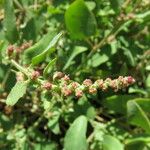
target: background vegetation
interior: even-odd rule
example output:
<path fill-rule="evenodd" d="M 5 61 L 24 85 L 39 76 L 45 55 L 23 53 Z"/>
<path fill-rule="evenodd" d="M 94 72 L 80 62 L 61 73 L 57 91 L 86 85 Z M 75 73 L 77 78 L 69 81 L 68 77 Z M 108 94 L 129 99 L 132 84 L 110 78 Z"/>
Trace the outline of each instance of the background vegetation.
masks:
<path fill-rule="evenodd" d="M 144 0 L 69 0 L 0 0 L 0 149 L 5 150 L 55 150 L 59 149 L 70 150 L 148 150 L 150 149 L 150 48 L 150 0 Z M 70 79 L 82 83 L 87 77 L 93 81 L 99 79 L 114 78 L 131 75 L 135 78 L 136 83 L 128 88 L 115 92 L 111 90 L 103 91 L 99 90 L 96 94 L 85 94 L 80 98 L 73 96 L 63 96 L 40 87 L 38 81 L 33 79 L 47 80 L 52 81 L 54 77 L 53 75 L 55 71 L 60 71 L 70 75 Z M 25 80 L 16 85 L 16 75 L 18 80 Z M 31 77 L 29 72 L 34 72 Z"/>

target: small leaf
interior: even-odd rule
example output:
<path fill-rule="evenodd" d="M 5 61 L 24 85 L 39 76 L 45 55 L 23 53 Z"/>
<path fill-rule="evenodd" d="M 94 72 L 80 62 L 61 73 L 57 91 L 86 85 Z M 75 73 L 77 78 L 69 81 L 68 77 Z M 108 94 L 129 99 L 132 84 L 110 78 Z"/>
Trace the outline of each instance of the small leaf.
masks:
<path fill-rule="evenodd" d="M 104 137 L 102 138 L 104 138 L 102 143 L 103 145 L 103 150 L 124 150 L 123 145 L 124 144 L 121 144 L 119 140 L 112 136 L 108 135 L 104 135 Z"/>
<path fill-rule="evenodd" d="M 53 58 L 55 59 L 51 60 L 45 68 L 43 72 L 44 76 L 49 73 L 51 72 L 49 71 L 51 71 L 53 66 L 55 65 L 57 58 Z"/>
<path fill-rule="evenodd" d="M 138 105 L 136 101 L 132 100 L 128 102 L 127 105 L 127 113 L 129 122 L 134 125 L 138 126 L 142 128 L 148 133 L 150 133 L 150 122 L 147 116 L 140 106 Z"/>
<path fill-rule="evenodd" d="M 49 119 L 48 124 L 47 124 L 50 129 L 51 129 L 53 133 L 58 134 L 60 133 L 59 122 L 60 113 L 56 112 L 54 112 L 53 116 Z"/>
<path fill-rule="evenodd" d="M 86 139 L 87 122 L 87 121 L 86 117 L 83 116 L 79 116 L 73 123 L 68 130 L 65 136 L 64 145 L 64 149 L 67 150 L 87 150 L 88 148 L 87 142 Z"/>
<path fill-rule="evenodd" d="M 83 39 L 94 34 L 95 34 L 96 30 L 96 26 L 97 26 L 96 20 L 94 16 L 90 10 L 88 8 L 83 0 L 77 0 L 73 2 L 67 10 L 65 14 L 65 20 L 66 26 L 71 35 L 72 38 L 77 39 Z"/>
<path fill-rule="evenodd" d="M 6 100 L 6 104 L 9 105 L 13 106 L 13 105 L 17 103 L 17 102 L 26 92 L 27 87 L 28 83 L 29 82 L 24 81 L 20 81 L 18 82 L 17 82 L 10 92 Z"/>
<path fill-rule="evenodd" d="M 108 57 L 105 53 L 101 54 L 97 53 L 93 55 L 91 59 L 91 63 L 93 67 L 97 67 L 102 64 L 108 61 L 109 59 L 109 55 Z"/>
<path fill-rule="evenodd" d="M 74 105 L 74 110 L 71 114 L 70 112 L 70 120 L 73 120 L 79 116 L 83 115 L 87 117 L 87 118 L 91 120 L 95 118 L 96 112 L 95 108 L 91 105 L 85 96 L 84 96 L 82 97 L 81 97 L 79 101 Z"/>
<path fill-rule="evenodd" d="M 126 142 L 125 140 L 126 145 L 134 144 L 139 143 L 143 142 L 141 143 L 150 143 L 150 136 L 146 135 L 138 135 L 140 136 L 135 136 L 126 140 Z"/>
<path fill-rule="evenodd" d="M 65 70 L 70 66 L 72 61 L 75 57 L 81 53 L 85 52 L 87 49 L 86 47 L 78 46 L 76 46 L 73 50 L 72 54 L 71 55 L 66 63 L 66 64 L 63 69 L 64 70 Z"/>
<path fill-rule="evenodd" d="M 4 16 L 5 14 L 4 19 L 4 26 L 6 30 L 6 36 L 7 40 L 11 43 L 15 43 L 18 39 L 19 36 L 18 33 L 16 26 L 16 20 L 14 12 L 13 1 L 11 0 L 9 2 L 6 0 L 4 0 Z"/>
<path fill-rule="evenodd" d="M 62 35 L 62 33 L 60 33 L 56 35 L 52 40 L 51 42 L 50 40 L 48 47 L 40 54 L 32 58 L 32 65 L 36 65 L 43 61 L 48 53 L 49 53 L 49 55 L 53 53 L 55 51 L 54 47 L 57 42 Z"/>

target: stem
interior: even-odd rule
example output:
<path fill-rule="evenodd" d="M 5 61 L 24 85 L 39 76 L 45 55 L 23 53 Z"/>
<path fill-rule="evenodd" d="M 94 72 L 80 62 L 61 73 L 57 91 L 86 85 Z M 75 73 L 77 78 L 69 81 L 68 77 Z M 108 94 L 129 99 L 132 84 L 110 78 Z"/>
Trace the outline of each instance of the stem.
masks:
<path fill-rule="evenodd" d="M 90 143 L 94 137 L 94 132 L 92 132 L 87 139 L 87 142 Z"/>
<path fill-rule="evenodd" d="M 24 10 L 23 6 L 20 4 L 18 0 L 14 0 L 14 2 L 17 6 L 19 8 L 22 10 Z"/>
<path fill-rule="evenodd" d="M 16 61 L 12 60 L 11 61 L 12 65 L 16 67 L 17 69 L 23 73 L 28 77 L 29 77 L 29 73 L 26 69 L 19 65 Z"/>

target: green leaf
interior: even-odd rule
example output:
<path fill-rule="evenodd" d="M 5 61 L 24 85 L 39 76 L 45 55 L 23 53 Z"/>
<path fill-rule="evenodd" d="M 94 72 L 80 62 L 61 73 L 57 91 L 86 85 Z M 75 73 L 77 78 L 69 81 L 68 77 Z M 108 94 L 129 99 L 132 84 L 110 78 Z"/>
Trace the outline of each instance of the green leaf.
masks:
<path fill-rule="evenodd" d="M 8 2 L 8 0 L 4 0 L 4 26 L 6 30 L 6 34 L 5 35 L 7 39 L 10 43 L 14 43 L 17 42 L 17 41 L 19 37 L 18 32 L 16 26 L 16 20 L 14 12 L 13 1 L 11 0 Z"/>
<path fill-rule="evenodd" d="M 116 112 L 114 113 L 126 114 L 126 103 L 130 100 L 134 98 L 135 98 L 135 96 L 127 95 L 114 95 L 110 97 L 108 97 L 105 99 L 103 101 L 104 106 L 110 110 Z"/>
<path fill-rule="evenodd" d="M 48 53 L 49 55 L 53 53 L 56 49 L 54 49 L 55 44 L 57 43 L 59 39 L 62 35 L 62 33 L 60 33 L 56 35 L 49 43 L 49 44 L 45 50 L 40 54 L 32 58 L 32 65 L 36 65 L 43 61 Z"/>
<path fill-rule="evenodd" d="M 142 134 L 138 134 L 140 135 L 136 135 L 131 138 L 125 140 L 126 149 L 129 150 L 135 150 L 133 149 L 140 150 L 148 150 L 146 147 L 147 144 L 150 143 L 150 136 L 148 135 Z"/>
<path fill-rule="evenodd" d="M 124 150 L 123 145 L 124 144 L 121 144 L 119 140 L 112 136 L 108 135 L 104 135 L 104 137 L 102 138 L 104 138 L 102 143 L 103 145 L 103 150 Z"/>
<path fill-rule="evenodd" d="M 43 72 L 43 74 L 44 76 L 51 72 L 53 66 L 55 65 L 57 58 L 53 58 L 55 59 L 51 60 L 45 68 Z"/>
<path fill-rule="evenodd" d="M 145 90 L 140 88 L 136 88 L 130 87 L 128 92 L 131 93 L 136 93 L 144 95 L 146 98 L 148 94 L 146 90 L 145 92 Z"/>
<path fill-rule="evenodd" d="M 97 53 L 96 54 L 95 53 L 91 59 L 91 62 L 93 67 L 97 67 L 102 64 L 108 61 L 109 59 L 109 55 L 108 57 L 105 53 L 101 54 Z"/>
<path fill-rule="evenodd" d="M 150 143 L 150 136 L 146 135 L 141 135 L 137 136 L 130 138 L 125 141 L 126 145 L 134 144 L 139 143 Z"/>
<path fill-rule="evenodd" d="M 92 1 L 86 1 L 85 3 L 90 11 L 93 11 L 91 10 L 95 9 L 96 5 L 96 3 Z"/>
<path fill-rule="evenodd" d="M 65 70 L 70 66 L 73 59 L 78 55 L 86 51 L 88 49 L 85 47 L 79 46 L 75 46 L 75 48 L 74 48 L 72 53 L 71 54 L 71 55 L 65 65 L 63 69 L 64 70 Z"/>
<path fill-rule="evenodd" d="M 74 105 L 74 110 L 71 114 L 70 112 L 70 120 L 73 120 L 79 116 L 83 115 L 87 117 L 87 118 L 91 120 L 95 118 L 96 114 L 96 111 L 94 107 L 89 103 L 88 99 L 84 96 L 82 97 L 81 97 L 79 101 Z"/>
<path fill-rule="evenodd" d="M 64 149 L 67 150 L 87 150 L 88 148 L 87 142 L 86 139 L 87 122 L 87 121 L 86 117 L 82 116 L 79 116 L 72 124 L 68 130 L 65 136 L 64 143 Z"/>
<path fill-rule="evenodd" d="M 58 149 L 56 143 L 55 143 L 51 141 L 52 142 L 46 142 L 34 143 L 33 149 L 38 150 L 57 150 Z M 28 150 L 29 150 L 29 149 L 28 148 Z"/>
<path fill-rule="evenodd" d="M 53 116 L 49 119 L 48 124 L 47 124 L 50 129 L 51 129 L 53 133 L 58 134 L 60 133 L 59 122 L 60 113 L 58 112 L 54 112 Z"/>
<path fill-rule="evenodd" d="M 113 55 L 117 52 L 117 42 L 115 41 L 111 43 L 110 46 L 103 49 L 98 53 L 95 53 L 89 61 L 88 63 L 91 65 L 93 66 L 91 67 L 97 67 L 102 64 L 107 62 L 111 57 Z"/>
<path fill-rule="evenodd" d="M 75 0 L 70 6 L 67 10 L 65 14 L 65 20 L 66 26 L 71 35 L 72 38 L 77 39 L 84 39 L 88 36 L 94 35 L 96 31 L 96 27 L 97 25 L 96 20 L 94 16 L 91 12 L 87 7 L 83 0 Z"/>
<path fill-rule="evenodd" d="M 44 51 L 48 45 L 49 44 L 49 40 L 50 42 L 56 34 L 56 32 L 54 31 L 49 30 L 49 32 L 45 35 L 44 35 L 42 39 L 39 40 L 39 41 L 29 48 L 25 50 L 23 59 L 25 59 L 23 60 L 27 63 L 31 62 L 32 58 L 36 56 L 37 55 L 38 55 Z"/>
<path fill-rule="evenodd" d="M 17 82 L 13 88 L 11 90 L 6 100 L 6 104 L 9 105 L 13 106 L 13 105 L 17 103 L 17 102 L 26 92 L 27 87 L 28 83 L 29 82 L 24 81 L 21 81 Z"/>
<path fill-rule="evenodd" d="M 124 1 L 125 0 L 110 0 L 111 5 L 113 9 L 117 12 L 119 11 Z"/>
<path fill-rule="evenodd" d="M 137 104 L 141 107 L 144 112 L 149 113 L 150 113 L 150 108 L 149 110 L 150 102 L 150 98 L 137 98 L 132 100 L 136 101 Z"/>
<path fill-rule="evenodd" d="M 129 122 L 134 125 L 138 126 L 142 128 L 148 133 L 150 133 L 150 122 L 147 116 L 140 106 L 138 105 L 136 101 L 132 100 L 128 102 L 127 105 L 127 113 Z"/>
<path fill-rule="evenodd" d="M 146 79 L 146 87 L 149 88 L 150 88 L 150 74 L 149 74 Z"/>
<path fill-rule="evenodd" d="M 124 47 L 122 47 L 124 54 L 127 60 L 127 64 L 128 62 L 131 66 L 135 66 L 136 62 L 135 63 L 135 59 L 130 50 Z"/>

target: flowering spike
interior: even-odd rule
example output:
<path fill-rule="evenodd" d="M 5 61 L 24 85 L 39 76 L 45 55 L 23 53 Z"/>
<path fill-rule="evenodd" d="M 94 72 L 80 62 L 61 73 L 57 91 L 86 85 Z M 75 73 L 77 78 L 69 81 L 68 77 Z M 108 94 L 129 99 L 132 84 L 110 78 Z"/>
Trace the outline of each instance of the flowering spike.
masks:
<path fill-rule="evenodd" d="M 40 75 L 39 71 L 33 71 L 31 77 L 32 81 L 33 80 L 37 79 Z"/>
<path fill-rule="evenodd" d="M 43 83 L 42 87 L 46 89 L 47 90 L 53 89 L 52 88 L 52 84 L 50 82 L 46 82 L 44 83 Z"/>

